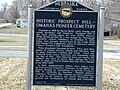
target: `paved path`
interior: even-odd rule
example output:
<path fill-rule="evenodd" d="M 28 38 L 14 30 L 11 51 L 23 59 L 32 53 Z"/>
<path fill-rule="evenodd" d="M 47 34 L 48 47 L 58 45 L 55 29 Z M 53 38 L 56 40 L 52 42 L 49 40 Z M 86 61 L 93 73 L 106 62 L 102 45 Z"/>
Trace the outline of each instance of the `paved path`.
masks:
<path fill-rule="evenodd" d="M 114 51 L 120 53 L 120 46 L 107 44 L 104 44 L 104 50 L 109 50 Z"/>
<path fill-rule="evenodd" d="M 0 33 L 0 36 L 4 36 L 2 37 L 7 36 L 16 36 L 23 37 L 27 37 L 27 35 L 21 34 L 4 34 Z"/>
<path fill-rule="evenodd" d="M 0 48 L 27 48 L 27 46 L 0 46 Z"/>
<path fill-rule="evenodd" d="M 7 26 L 10 26 L 12 24 L 10 23 L 1 23 L 0 26 L 0 28 Z"/>
<path fill-rule="evenodd" d="M 113 58 L 120 59 L 120 46 L 107 44 L 104 44 L 104 51 L 106 52 L 103 53 L 103 57 L 106 58 Z"/>
<path fill-rule="evenodd" d="M 27 51 L 20 51 L 8 50 L 0 50 L 0 57 L 17 57 L 26 58 L 28 56 Z"/>
<path fill-rule="evenodd" d="M 120 46 L 107 44 L 104 44 L 104 49 L 103 58 L 113 58 L 120 59 Z M 8 50 L 0 50 L 0 57 L 25 57 L 29 56 L 27 55 L 27 51 L 22 51 Z M 17 48 L 27 48 L 27 46 L 0 46 L 0 48 L 10 47 Z M 19 35 L 22 36 L 27 36 L 25 35 Z M 2 35 L 4 35 L 3 33 Z M 0 33 L 0 35 L 1 35 L 1 34 Z M 17 35 L 17 34 L 16 33 L 16 35 Z"/>
<path fill-rule="evenodd" d="M 120 59 L 120 53 L 110 53 L 104 52 L 103 54 L 103 58 L 107 58 L 114 59 L 115 58 L 116 59 Z"/>

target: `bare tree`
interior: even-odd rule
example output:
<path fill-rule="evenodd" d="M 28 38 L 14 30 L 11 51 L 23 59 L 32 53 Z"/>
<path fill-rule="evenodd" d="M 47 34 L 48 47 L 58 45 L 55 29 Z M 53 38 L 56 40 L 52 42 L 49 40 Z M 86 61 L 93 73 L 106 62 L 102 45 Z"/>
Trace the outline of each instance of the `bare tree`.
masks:
<path fill-rule="evenodd" d="M 0 11 L 0 19 L 3 19 L 4 17 L 4 15 L 2 11 Z"/>
<path fill-rule="evenodd" d="M 37 8 L 49 3 L 55 0 L 17 0 L 18 2 L 18 7 L 20 15 L 20 18 L 23 19 L 27 19 L 28 10 L 27 12 L 28 8 L 27 10 L 29 4 L 31 4 L 35 7 L 33 8 Z"/>
<path fill-rule="evenodd" d="M 99 10 L 100 5 L 98 3 L 96 0 L 79 0 L 79 2 L 80 2 L 95 10 Z"/>
<path fill-rule="evenodd" d="M 13 1 L 12 4 L 7 11 L 7 15 L 8 15 L 7 19 L 11 22 L 15 23 L 16 22 L 16 18 L 17 19 L 21 16 L 19 16 L 18 3 L 17 1 Z"/>
<path fill-rule="evenodd" d="M 116 32 L 116 30 L 119 26 L 120 28 L 120 0 L 104 0 L 103 5 L 104 6 L 106 10 L 105 11 L 105 30 L 108 31 L 112 31 L 114 35 Z"/>
<path fill-rule="evenodd" d="M 80 2 L 81 2 L 94 9 L 95 10 L 99 11 L 100 10 L 100 6 L 104 6 L 105 8 L 105 30 L 108 31 L 112 31 L 113 28 L 116 29 L 114 28 L 120 26 L 120 0 L 102 0 L 98 2 L 95 0 L 80 0 Z"/>
<path fill-rule="evenodd" d="M 6 17 L 5 17 L 7 9 L 8 9 L 8 4 L 6 2 L 1 4 L 2 12 L 3 16 L 2 17 L 5 21 L 6 19 Z"/>

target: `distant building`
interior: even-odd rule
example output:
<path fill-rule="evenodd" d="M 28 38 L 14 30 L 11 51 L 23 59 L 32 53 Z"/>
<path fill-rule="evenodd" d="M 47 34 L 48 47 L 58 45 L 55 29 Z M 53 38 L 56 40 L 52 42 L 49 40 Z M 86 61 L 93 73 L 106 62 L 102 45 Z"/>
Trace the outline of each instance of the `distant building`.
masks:
<path fill-rule="evenodd" d="M 5 20 L 4 19 L 0 19 L 0 24 L 5 22 Z"/>
<path fill-rule="evenodd" d="M 28 23 L 26 19 L 17 19 L 16 22 L 16 26 L 19 28 L 27 28 L 28 27 Z"/>

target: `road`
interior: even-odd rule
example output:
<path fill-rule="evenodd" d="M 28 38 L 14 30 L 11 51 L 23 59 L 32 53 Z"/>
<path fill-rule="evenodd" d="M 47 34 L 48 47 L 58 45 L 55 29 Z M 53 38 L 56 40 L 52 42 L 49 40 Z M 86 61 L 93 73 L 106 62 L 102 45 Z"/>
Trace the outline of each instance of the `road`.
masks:
<path fill-rule="evenodd" d="M 106 44 L 105 43 L 104 48 L 103 58 L 111 58 L 112 59 L 113 58 L 120 59 L 120 46 L 110 45 Z M 19 57 L 26 58 L 28 56 L 27 51 L 21 51 L 7 50 L 0 50 L 0 57 Z M 3 47 L 4 47 L 4 46 L 3 45 Z"/>

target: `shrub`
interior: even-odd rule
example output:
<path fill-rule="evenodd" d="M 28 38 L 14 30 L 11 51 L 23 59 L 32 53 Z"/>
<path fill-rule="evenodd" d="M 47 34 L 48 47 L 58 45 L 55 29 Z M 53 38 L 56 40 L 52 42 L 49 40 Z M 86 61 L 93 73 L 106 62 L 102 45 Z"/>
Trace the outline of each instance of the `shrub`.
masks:
<path fill-rule="evenodd" d="M 120 39 L 120 28 L 118 28 L 117 31 L 117 35 Z"/>

